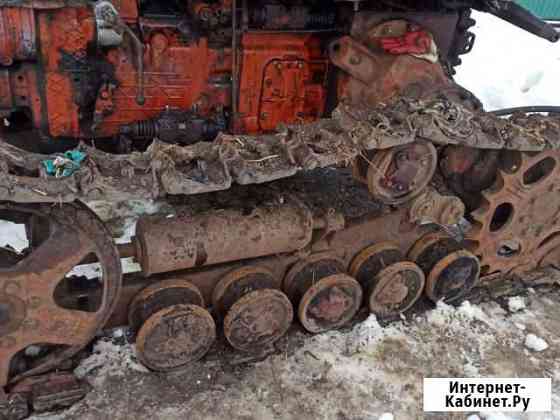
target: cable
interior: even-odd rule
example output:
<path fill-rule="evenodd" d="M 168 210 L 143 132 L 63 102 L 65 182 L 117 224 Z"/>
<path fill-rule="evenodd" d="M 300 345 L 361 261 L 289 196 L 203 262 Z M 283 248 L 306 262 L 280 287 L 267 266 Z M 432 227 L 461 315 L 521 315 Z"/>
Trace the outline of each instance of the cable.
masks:
<path fill-rule="evenodd" d="M 497 116 L 501 116 L 510 115 L 517 112 L 530 113 L 560 113 L 560 106 L 523 106 L 519 107 L 507 108 L 491 111 L 489 113 Z"/>

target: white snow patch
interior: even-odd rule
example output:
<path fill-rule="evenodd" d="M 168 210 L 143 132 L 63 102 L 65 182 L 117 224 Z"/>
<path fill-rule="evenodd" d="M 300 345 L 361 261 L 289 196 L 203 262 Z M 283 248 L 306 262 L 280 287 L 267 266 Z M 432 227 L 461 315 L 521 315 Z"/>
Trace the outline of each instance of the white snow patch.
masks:
<path fill-rule="evenodd" d="M 525 345 L 527 348 L 536 352 L 540 352 L 546 350 L 549 346 L 547 342 L 543 339 L 533 334 L 527 334 L 526 338 L 525 339 Z"/>
<path fill-rule="evenodd" d="M 510 297 L 508 300 L 508 308 L 510 312 L 517 312 L 522 310 L 526 308 L 526 305 L 524 297 L 520 296 L 516 296 L 514 297 Z"/>
<path fill-rule="evenodd" d="M 477 23 L 474 28 L 477 40 L 471 53 L 461 57 L 464 63 L 457 68 L 456 81 L 477 95 L 487 110 L 516 106 L 541 105 L 558 105 L 558 74 L 560 74 L 560 43 L 552 43 L 532 35 L 500 19 L 488 14 L 473 12 L 473 16 Z"/>
<path fill-rule="evenodd" d="M 115 344 L 109 339 L 104 338 L 96 341 L 91 355 L 82 361 L 74 371 L 78 378 L 84 378 L 95 388 L 101 388 L 108 376 L 123 376 L 127 370 L 132 370 L 145 373 L 150 371 L 137 361 L 135 348 L 132 344 L 120 345 Z"/>
<path fill-rule="evenodd" d="M 392 413 L 383 413 L 379 418 L 379 420 L 394 420 L 394 417 Z"/>
<path fill-rule="evenodd" d="M 527 328 L 526 327 L 524 324 L 518 323 L 514 323 L 514 326 L 520 330 L 523 331 Z"/>
<path fill-rule="evenodd" d="M 4 220 L 0 220 L 0 247 L 10 247 L 19 252 L 20 252 L 29 246 L 24 224 L 18 224 L 8 221 Z"/>

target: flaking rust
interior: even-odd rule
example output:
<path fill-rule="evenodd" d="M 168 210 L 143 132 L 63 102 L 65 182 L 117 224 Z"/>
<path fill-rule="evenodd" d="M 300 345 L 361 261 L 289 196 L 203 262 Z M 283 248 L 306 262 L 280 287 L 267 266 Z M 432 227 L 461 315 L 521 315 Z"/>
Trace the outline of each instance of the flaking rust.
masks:
<path fill-rule="evenodd" d="M 77 1 L 13 1 L 0 2 L 0 218 L 25 227 L 27 249 L 0 248 L 0 418 L 20 420 L 32 410 L 51 410 L 75 402 L 87 389 L 69 373 L 52 373 L 71 367 L 71 358 L 105 327 L 129 325 L 140 361 L 152 371 L 177 372 L 213 352 L 216 339 L 242 352 L 260 355 L 270 352 L 296 319 L 309 334 L 347 326 L 363 306 L 384 322 L 430 306 L 427 300 L 452 302 L 513 294 L 544 280 L 504 281 L 502 276 L 557 264 L 560 247 L 560 206 L 556 203 L 560 141 L 560 115 L 514 113 L 506 118 L 485 112 L 476 97 L 451 79 L 453 68 L 474 44 L 469 4 L 446 1 L 375 1 L 284 4 L 271 0 L 251 2 L 188 0 L 181 9 L 176 2 L 99 1 L 94 4 Z M 182 204 L 172 213 L 141 216 L 131 243 L 115 245 L 107 228 L 82 202 L 95 200 L 124 201 L 150 198 Z M 472 4 L 550 40 L 558 39 L 547 25 L 518 10 L 504 16 L 504 4 L 499 0 Z M 98 262 L 97 280 L 75 274 L 74 267 Z M 142 272 L 121 276 L 121 258 L 133 257 Z"/>

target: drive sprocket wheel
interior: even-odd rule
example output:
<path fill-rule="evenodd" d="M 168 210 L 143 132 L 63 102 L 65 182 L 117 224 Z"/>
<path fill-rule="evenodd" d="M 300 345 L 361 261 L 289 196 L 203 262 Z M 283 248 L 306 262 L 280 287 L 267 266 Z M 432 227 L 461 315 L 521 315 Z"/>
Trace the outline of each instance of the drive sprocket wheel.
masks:
<path fill-rule="evenodd" d="M 560 152 L 552 150 L 536 154 L 518 153 L 504 153 L 501 158 L 500 168 L 497 172 L 496 179 L 492 187 L 482 192 L 482 205 L 471 213 L 473 227 L 468 238 L 472 243 L 472 251 L 480 258 L 483 274 L 502 273 L 523 273 L 541 266 L 545 262 L 550 263 L 550 255 L 560 248 Z"/>
<path fill-rule="evenodd" d="M 0 202 L 0 219 L 26 225 L 29 248 L 20 255 L 13 252 L 13 258 L 3 259 L 0 265 L 0 387 L 13 383 L 24 377 L 40 374 L 56 368 L 62 361 L 71 357 L 88 344 L 103 326 L 111 314 L 120 292 L 122 278 L 120 259 L 109 232 L 95 214 L 84 205 L 77 203 L 59 205 L 41 204 L 19 204 Z M 57 286 L 65 281 L 67 274 L 88 257 L 93 257 L 100 263 L 102 286 L 98 297 L 89 302 L 86 308 L 69 308 L 58 299 Z M 25 368 L 13 369 L 13 362 L 28 346 L 37 344 L 52 349 Z"/>

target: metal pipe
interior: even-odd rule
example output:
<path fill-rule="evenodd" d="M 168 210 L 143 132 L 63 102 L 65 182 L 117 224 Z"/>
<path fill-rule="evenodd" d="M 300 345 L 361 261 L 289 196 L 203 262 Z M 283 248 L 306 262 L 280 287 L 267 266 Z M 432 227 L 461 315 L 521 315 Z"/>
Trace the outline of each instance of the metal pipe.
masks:
<path fill-rule="evenodd" d="M 163 216 L 142 216 L 137 223 L 135 240 L 137 260 L 141 267 L 144 275 L 148 275 L 247 259 L 296 251 L 302 249 L 311 242 L 314 226 L 314 220 L 311 210 L 299 202 L 293 201 L 280 204 L 270 204 L 257 207 L 248 213 L 241 209 L 217 210 L 206 212 L 198 215 L 180 214 L 170 218 Z"/>

